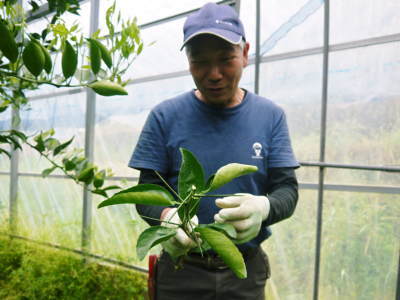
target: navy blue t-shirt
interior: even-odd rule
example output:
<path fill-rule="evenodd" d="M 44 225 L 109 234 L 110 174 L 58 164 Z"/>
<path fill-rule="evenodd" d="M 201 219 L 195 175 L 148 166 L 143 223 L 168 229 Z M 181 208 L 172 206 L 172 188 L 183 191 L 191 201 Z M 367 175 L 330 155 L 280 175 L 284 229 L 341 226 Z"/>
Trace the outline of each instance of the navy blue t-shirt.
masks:
<path fill-rule="evenodd" d="M 283 167 L 298 167 L 299 165 L 294 156 L 290 141 L 285 115 L 282 109 L 269 100 L 248 92 L 240 105 L 230 108 L 217 108 L 209 105 L 197 99 L 193 90 L 161 103 L 150 112 L 128 166 L 138 169 L 151 169 L 168 175 L 167 181 L 176 190 L 178 175 L 181 162 L 180 146 L 193 152 L 203 167 L 206 179 L 224 165 L 231 163 L 238 163 L 254 165 L 258 167 L 257 172 L 237 178 L 212 193 L 219 194 L 246 193 L 257 195 L 266 195 L 268 168 Z M 201 224 L 206 224 L 214 222 L 214 215 L 220 210 L 215 204 L 215 198 L 205 197 L 201 201 L 197 215 Z M 262 227 L 260 233 L 253 241 L 249 242 L 247 246 L 254 246 L 259 244 L 271 234 L 267 227 Z"/>

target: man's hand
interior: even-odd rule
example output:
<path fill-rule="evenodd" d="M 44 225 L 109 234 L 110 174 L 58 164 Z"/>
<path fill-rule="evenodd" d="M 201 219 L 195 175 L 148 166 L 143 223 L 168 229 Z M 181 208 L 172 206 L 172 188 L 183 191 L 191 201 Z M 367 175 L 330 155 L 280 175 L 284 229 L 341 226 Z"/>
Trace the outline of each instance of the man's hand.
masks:
<path fill-rule="evenodd" d="M 162 247 L 173 257 L 176 258 L 183 255 L 187 253 L 191 248 L 196 247 L 196 243 L 179 227 L 176 235 L 165 242 L 162 243 Z M 181 224 L 182 222 L 180 219 L 176 208 L 166 208 L 167 211 L 163 211 L 161 218 L 162 221 L 166 221 L 171 223 L 161 222 L 163 226 L 171 228 L 175 228 L 179 226 L 175 224 Z M 192 228 L 198 225 L 198 219 L 195 215 L 191 220 Z"/>
<path fill-rule="evenodd" d="M 235 194 L 237 195 L 218 199 L 216 201 L 216 205 L 222 209 L 213 217 L 217 223 L 228 223 L 233 225 L 237 232 L 237 237 L 236 241 L 238 244 L 247 242 L 257 236 L 260 230 L 261 224 L 268 216 L 270 209 L 270 204 L 269 199 L 265 196 L 257 196 L 249 194 Z"/>

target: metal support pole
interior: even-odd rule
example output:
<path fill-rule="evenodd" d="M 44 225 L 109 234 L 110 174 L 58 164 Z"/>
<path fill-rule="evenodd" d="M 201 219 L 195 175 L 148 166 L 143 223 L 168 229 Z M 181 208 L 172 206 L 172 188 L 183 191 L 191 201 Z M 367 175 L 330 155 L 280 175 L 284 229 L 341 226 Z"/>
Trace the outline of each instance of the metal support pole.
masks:
<path fill-rule="evenodd" d="M 399 258 L 398 263 L 397 280 L 397 284 L 396 295 L 395 299 L 399 300 L 400 298 L 400 248 L 399 250 Z"/>
<path fill-rule="evenodd" d="M 234 7 L 237 13 L 240 14 L 240 8 L 241 0 L 236 0 L 235 3 L 235 7 Z"/>
<path fill-rule="evenodd" d="M 9 229 L 12 234 L 16 234 L 18 229 L 18 192 L 19 178 L 18 174 L 19 168 L 19 150 L 10 145 L 11 149 L 10 172 L 10 176 L 9 211 Z M 20 112 L 19 108 L 13 105 L 12 108 L 11 129 L 18 130 L 20 129 Z M 21 41 L 22 37 L 22 33 L 17 36 L 17 41 Z M 22 0 L 18 0 L 18 4 L 22 6 Z M 21 21 L 20 19 L 15 21 Z"/>
<path fill-rule="evenodd" d="M 324 20 L 323 65 L 322 90 L 321 119 L 320 148 L 320 162 L 325 162 L 326 131 L 327 113 L 327 102 L 328 80 L 329 47 L 329 0 L 325 0 L 324 7 Z M 316 300 L 318 299 L 321 252 L 322 227 L 323 209 L 324 175 L 325 167 L 320 165 L 319 169 L 318 198 L 317 219 L 316 242 L 315 267 L 314 276 L 314 284 L 313 299 Z"/>
<path fill-rule="evenodd" d="M 255 75 L 254 82 L 255 80 L 254 87 L 254 92 L 255 94 L 259 94 L 259 83 L 260 63 L 260 13 L 260 0 L 256 0 L 256 35 L 255 56 Z"/>
<path fill-rule="evenodd" d="M 19 164 L 19 150 L 14 148 L 11 146 L 10 174 L 10 190 L 9 201 L 10 199 L 9 208 L 9 228 L 11 233 L 14 234 L 17 232 L 18 228 L 18 186 L 19 178 L 18 174 Z M 15 130 L 19 130 L 19 124 L 20 120 L 19 113 L 19 109 L 13 106 L 12 111 L 12 123 L 11 127 Z"/>
<path fill-rule="evenodd" d="M 85 156 L 89 161 L 93 161 L 94 155 L 94 144 L 95 124 L 96 102 L 96 95 L 93 91 L 88 89 L 86 93 L 86 121 L 85 130 Z M 84 188 L 83 195 L 83 205 L 82 228 L 82 242 L 81 244 L 83 252 L 87 252 L 90 250 L 91 234 L 92 205 L 92 194 L 85 189 Z M 99 11 L 99 0 L 91 0 L 90 30 L 90 36 L 96 31 L 98 27 Z"/>

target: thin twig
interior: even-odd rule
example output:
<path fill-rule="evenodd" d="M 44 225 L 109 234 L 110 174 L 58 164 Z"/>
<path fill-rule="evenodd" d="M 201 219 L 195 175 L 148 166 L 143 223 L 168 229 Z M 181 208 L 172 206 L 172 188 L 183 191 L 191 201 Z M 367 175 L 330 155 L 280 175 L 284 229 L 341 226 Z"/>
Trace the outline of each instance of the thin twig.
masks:
<path fill-rule="evenodd" d="M 164 179 L 155 169 L 154 171 L 156 174 L 162 181 L 170 190 L 179 200 L 181 200 L 182 203 L 184 201 L 176 192 Z"/>
<path fill-rule="evenodd" d="M 143 218 L 157 221 L 166 223 L 178 226 L 179 226 L 181 225 L 173 222 L 167 221 L 166 221 L 155 218 L 150 217 L 138 214 L 140 215 L 138 216 L 141 216 Z"/>
<path fill-rule="evenodd" d="M 59 88 L 62 87 L 83 87 L 83 85 L 79 85 L 63 84 L 58 84 L 48 81 L 42 81 L 28 78 L 20 76 L 12 72 L 5 72 L 0 70 L 0 74 L 4 74 L 3 75 L 12 77 L 25 81 L 38 84 L 45 84 L 52 85 Z M 88 85 L 94 82 L 93 80 L 93 82 L 86 84 Z"/>

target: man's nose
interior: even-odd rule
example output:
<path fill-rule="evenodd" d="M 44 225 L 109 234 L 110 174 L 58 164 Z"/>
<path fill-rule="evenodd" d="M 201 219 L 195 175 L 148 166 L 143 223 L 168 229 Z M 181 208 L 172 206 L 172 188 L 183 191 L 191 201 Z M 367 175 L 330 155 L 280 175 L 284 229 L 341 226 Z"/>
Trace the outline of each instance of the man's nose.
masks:
<path fill-rule="evenodd" d="M 222 74 L 220 69 L 218 65 L 214 65 L 210 66 L 209 74 L 208 75 L 208 79 L 211 81 L 217 81 L 221 79 L 222 79 Z"/>

